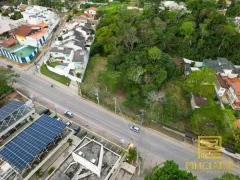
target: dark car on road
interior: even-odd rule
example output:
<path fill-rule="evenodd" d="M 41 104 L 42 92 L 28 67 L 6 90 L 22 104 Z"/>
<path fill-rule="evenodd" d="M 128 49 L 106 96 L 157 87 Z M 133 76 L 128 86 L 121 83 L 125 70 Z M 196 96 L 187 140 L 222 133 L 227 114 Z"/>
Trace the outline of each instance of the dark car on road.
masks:
<path fill-rule="evenodd" d="M 76 125 L 74 125 L 72 129 L 74 130 L 74 133 L 75 135 L 81 131 L 81 127 Z"/>

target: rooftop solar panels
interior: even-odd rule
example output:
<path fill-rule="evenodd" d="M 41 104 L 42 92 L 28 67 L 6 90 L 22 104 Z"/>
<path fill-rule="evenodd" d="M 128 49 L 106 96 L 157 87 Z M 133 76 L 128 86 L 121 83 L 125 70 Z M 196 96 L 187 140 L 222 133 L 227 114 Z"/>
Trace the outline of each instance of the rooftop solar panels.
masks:
<path fill-rule="evenodd" d="M 67 125 L 64 123 L 60 121 L 58 121 L 46 115 L 42 115 L 42 116 L 13 139 L 3 147 L 0 151 L 0 156 L 6 161 L 20 170 L 26 168 L 39 153 L 45 149 L 47 145 L 51 143 L 63 130 Z"/>
<path fill-rule="evenodd" d="M 23 102 L 18 101 L 14 100 L 13 100 L 11 101 L 7 104 L 1 108 L 0 109 L 0 120 L 4 119 L 6 117 L 10 114 L 14 112 L 18 109 L 24 105 L 26 104 Z"/>
<path fill-rule="evenodd" d="M 0 136 L 3 136 L 6 132 L 8 127 L 9 127 L 20 120 L 24 120 L 22 118 L 27 114 L 33 110 L 24 103 L 26 102 L 22 102 L 15 100 L 13 100 L 1 108 L 0 109 Z"/>

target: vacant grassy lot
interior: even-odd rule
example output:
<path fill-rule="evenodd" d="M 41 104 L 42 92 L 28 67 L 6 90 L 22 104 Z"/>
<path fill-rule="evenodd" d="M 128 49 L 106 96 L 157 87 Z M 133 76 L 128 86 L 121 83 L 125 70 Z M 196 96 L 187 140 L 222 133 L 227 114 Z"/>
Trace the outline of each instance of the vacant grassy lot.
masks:
<path fill-rule="evenodd" d="M 64 76 L 60 75 L 59 75 L 48 70 L 46 65 L 44 63 L 41 67 L 40 72 L 44 75 L 53 79 L 63 84 L 68 86 L 70 84 L 71 80 L 68 78 Z"/>
<path fill-rule="evenodd" d="M 107 14 L 111 13 L 113 11 L 122 6 L 133 6 L 136 4 L 132 2 L 130 3 L 126 3 L 114 2 L 112 3 L 108 3 L 108 5 L 103 5 L 98 9 L 102 10 Z"/>

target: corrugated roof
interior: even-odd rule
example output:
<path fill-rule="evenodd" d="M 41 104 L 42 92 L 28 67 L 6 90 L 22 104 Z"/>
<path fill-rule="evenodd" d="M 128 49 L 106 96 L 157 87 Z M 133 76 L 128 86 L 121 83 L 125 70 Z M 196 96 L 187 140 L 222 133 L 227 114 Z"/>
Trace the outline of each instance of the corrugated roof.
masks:
<path fill-rule="evenodd" d="M 95 7 L 90 7 L 85 10 L 92 10 L 96 11 L 99 10 Z"/>
<path fill-rule="evenodd" d="M 28 36 L 29 37 L 33 38 L 34 39 L 38 39 L 38 40 L 42 38 L 46 33 L 48 30 L 48 28 L 45 28 L 35 33 Z"/>
<path fill-rule="evenodd" d="M 219 84 L 222 88 L 228 89 L 228 86 L 226 80 L 223 79 L 221 75 L 216 75 L 216 78 Z"/>
<path fill-rule="evenodd" d="M 5 41 L 2 43 L 1 42 L 1 46 L 6 47 L 6 48 L 12 45 L 17 43 L 18 42 L 16 38 L 13 38 L 9 39 Z"/>
<path fill-rule="evenodd" d="M 208 104 L 208 100 L 206 98 L 202 97 L 199 95 L 193 94 L 194 101 L 197 106 L 200 106 Z"/>
<path fill-rule="evenodd" d="M 16 35 L 22 36 L 27 37 L 25 36 L 29 35 L 32 30 L 32 27 L 28 25 L 24 25 L 20 26 L 20 28 L 16 31 Z"/>
<path fill-rule="evenodd" d="M 84 55 L 79 54 L 83 51 L 79 50 L 77 51 L 75 51 L 74 54 L 72 62 L 79 62 L 84 63 Z"/>
<path fill-rule="evenodd" d="M 50 52 L 61 52 L 65 54 L 70 54 L 72 50 L 71 48 L 65 48 L 61 49 L 63 48 L 54 47 L 52 48 L 51 48 Z"/>

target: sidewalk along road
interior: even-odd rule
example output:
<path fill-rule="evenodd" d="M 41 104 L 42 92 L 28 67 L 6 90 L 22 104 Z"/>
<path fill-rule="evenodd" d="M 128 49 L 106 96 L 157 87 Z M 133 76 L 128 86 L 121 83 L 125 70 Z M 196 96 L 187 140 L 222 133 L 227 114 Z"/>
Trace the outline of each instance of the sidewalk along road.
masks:
<path fill-rule="evenodd" d="M 97 105 L 89 101 L 82 99 L 79 96 L 70 94 L 67 89 L 62 89 L 60 86 L 58 87 L 51 88 L 50 83 L 40 77 L 29 74 L 23 71 L 18 68 L 13 67 L 16 72 L 20 74 L 20 77 L 17 81 L 16 88 L 21 88 L 28 92 L 28 94 L 32 94 L 34 97 L 43 101 L 47 101 L 58 106 L 68 110 L 72 112 L 76 115 L 88 121 L 89 125 L 90 122 L 95 124 L 99 127 L 103 129 L 108 131 L 127 142 L 132 142 L 135 146 L 139 148 L 141 157 L 148 159 L 152 158 L 152 165 L 162 163 L 159 159 L 162 161 L 167 160 L 174 160 L 179 164 L 181 168 L 185 169 L 185 163 L 189 161 L 198 162 L 203 160 L 197 158 L 197 150 L 184 143 L 175 141 L 169 138 L 149 129 L 140 126 L 140 133 L 130 132 L 129 126 L 135 123 L 126 120 L 120 116 L 116 115 Z M 199 179 L 212 179 L 217 176 L 221 176 L 225 171 L 211 171 L 207 170 L 205 171 L 194 171 L 193 174 L 197 175 Z M 239 172 L 239 168 L 234 168 L 229 171 L 236 174 Z M 0 65 L 5 62 L 0 60 Z M 80 119 L 76 121 L 82 121 Z M 145 161 L 143 158 L 143 164 Z"/>

